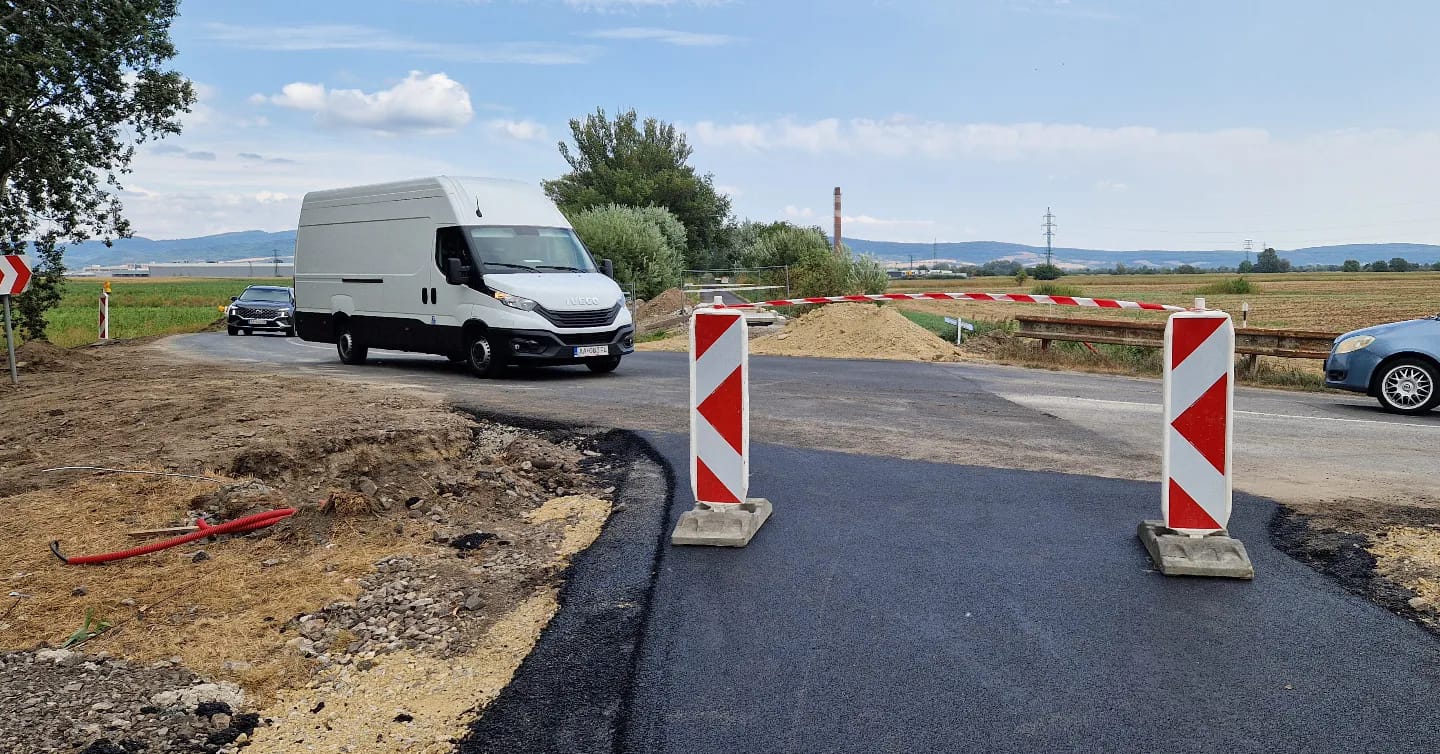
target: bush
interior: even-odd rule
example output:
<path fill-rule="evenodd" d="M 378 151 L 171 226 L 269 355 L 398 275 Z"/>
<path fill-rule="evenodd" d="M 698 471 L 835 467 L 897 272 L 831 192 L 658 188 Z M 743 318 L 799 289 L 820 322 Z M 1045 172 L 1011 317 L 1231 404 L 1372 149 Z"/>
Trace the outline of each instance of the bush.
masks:
<path fill-rule="evenodd" d="M 1192 291 L 1193 295 L 1228 295 L 1251 294 L 1260 292 L 1260 286 L 1251 282 L 1243 277 L 1239 277 L 1215 282 Z"/>
<path fill-rule="evenodd" d="M 885 292 L 889 284 L 889 277 L 887 271 L 879 261 L 869 256 L 858 256 L 851 261 L 851 283 L 854 289 L 861 293 L 870 294 L 879 294 Z"/>
<path fill-rule="evenodd" d="M 1078 287 L 1050 282 L 1044 282 L 1033 286 L 1030 292 L 1035 295 L 1064 296 L 1070 297 L 1083 296 L 1082 292 Z"/>
<path fill-rule="evenodd" d="M 576 233 L 597 258 L 608 258 L 614 261 L 616 280 L 633 286 L 637 297 L 648 299 L 681 284 L 684 261 L 684 245 L 674 245 L 674 228 L 662 215 L 679 224 L 667 210 L 655 207 L 637 208 L 611 204 L 582 211 L 570 219 Z M 684 238 L 683 225 L 679 237 Z"/>
<path fill-rule="evenodd" d="M 1041 264 L 1030 269 L 1030 274 L 1034 279 L 1043 281 L 1059 279 L 1065 274 L 1063 270 L 1052 264 Z"/>

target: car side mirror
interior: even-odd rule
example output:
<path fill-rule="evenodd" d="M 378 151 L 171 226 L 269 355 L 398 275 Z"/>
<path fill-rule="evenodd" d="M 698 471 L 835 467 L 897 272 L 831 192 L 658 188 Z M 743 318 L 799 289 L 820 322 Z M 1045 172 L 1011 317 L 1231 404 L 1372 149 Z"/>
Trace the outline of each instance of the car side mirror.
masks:
<path fill-rule="evenodd" d="M 451 284 L 464 284 L 468 282 L 468 271 L 462 264 L 461 260 L 453 257 L 446 260 L 447 265 L 446 274 L 447 282 Z"/>
<path fill-rule="evenodd" d="M 601 268 L 604 275 L 613 279 L 614 277 L 614 265 L 612 259 L 601 259 Z"/>
<path fill-rule="evenodd" d="M 229 299 L 233 302 L 238 301 L 239 296 L 233 296 Z"/>

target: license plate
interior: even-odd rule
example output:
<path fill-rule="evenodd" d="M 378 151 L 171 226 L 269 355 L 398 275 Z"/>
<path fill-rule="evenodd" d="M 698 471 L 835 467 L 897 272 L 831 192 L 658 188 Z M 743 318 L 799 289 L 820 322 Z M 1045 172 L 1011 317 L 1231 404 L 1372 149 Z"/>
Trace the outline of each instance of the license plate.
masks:
<path fill-rule="evenodd" d="M 575 348 L 575 357 L 579 358 L 584 357 L 605 356 L 609 355 L 609 345 L 600 345 L 598 346 L 583 346 Z"/>
<path fill-rule="evenodd" d="M 254 325 L 262 325 L 269 324 L 269 320 L 259 319 L 253 319 L 248 322 Z"/>

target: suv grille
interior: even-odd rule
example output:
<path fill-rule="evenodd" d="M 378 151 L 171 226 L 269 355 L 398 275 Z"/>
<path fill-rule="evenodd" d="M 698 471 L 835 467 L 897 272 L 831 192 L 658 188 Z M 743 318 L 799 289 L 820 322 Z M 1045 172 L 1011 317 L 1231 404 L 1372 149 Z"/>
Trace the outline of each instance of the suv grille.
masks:
<path fill-rule="evenodd" d="M 244 306 L 236 306 L 236 315 L 243 318 L 258 319 L 273 319 L 280 316 L 281 310 L 274 308 L 259 308 Z"/>
<path fill-rule="evenodd" d="M 602 310 L 570 311 L 556 312 L 537 306 L 534 310 L 556 326 L 564 328 L 578 328 L 607 326 L 613 323 L 621 309 L 621 305 L 617 303 L 613 308 Z"/>

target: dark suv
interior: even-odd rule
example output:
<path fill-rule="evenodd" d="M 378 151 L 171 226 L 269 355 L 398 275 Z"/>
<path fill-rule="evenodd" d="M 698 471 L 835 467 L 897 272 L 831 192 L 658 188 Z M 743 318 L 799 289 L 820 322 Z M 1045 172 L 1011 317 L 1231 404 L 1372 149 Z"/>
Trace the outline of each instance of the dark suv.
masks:
<path fill-rule="evenodd" d="M 227 333 L 233 336 L 242 332 L 247 335 L 256 330 L 280 331 L 287 336 L 295 335 L 295 301 L 293 287 L 253 285 L 246 288 L 240 296 L 231 298 L 232 302 L 226 311 Z"/>

